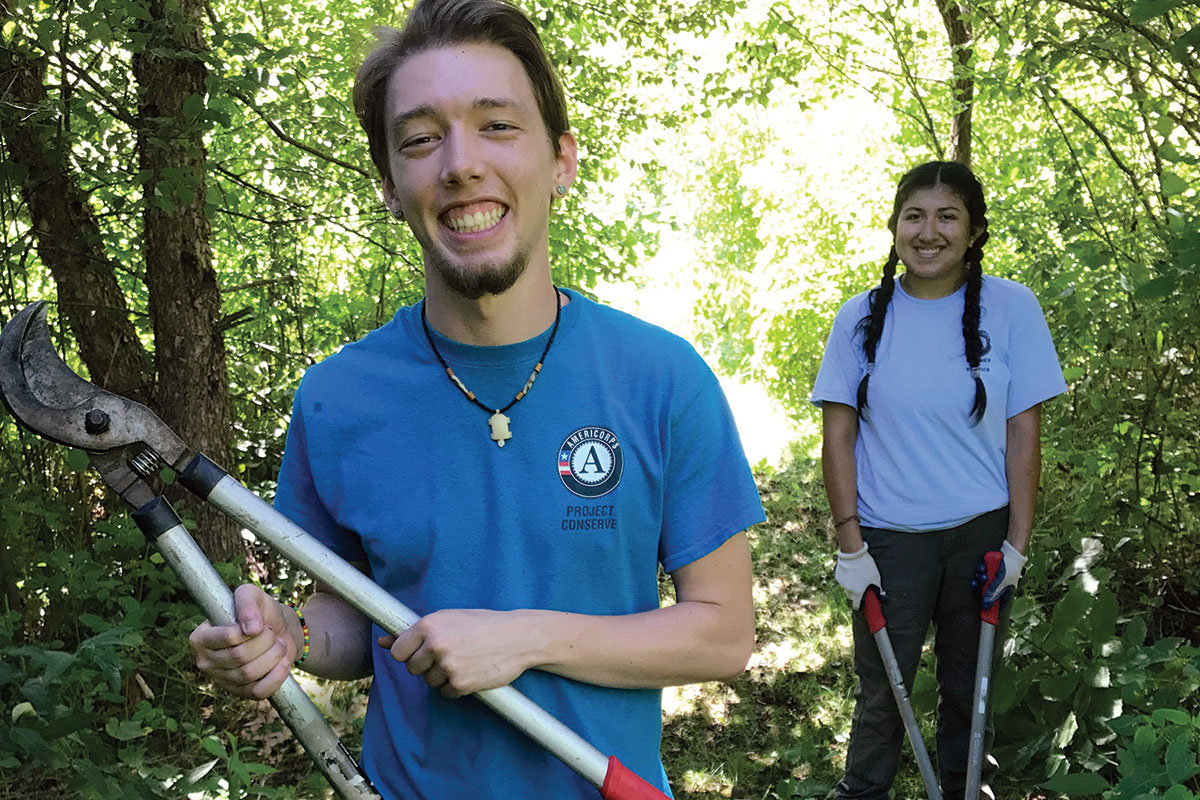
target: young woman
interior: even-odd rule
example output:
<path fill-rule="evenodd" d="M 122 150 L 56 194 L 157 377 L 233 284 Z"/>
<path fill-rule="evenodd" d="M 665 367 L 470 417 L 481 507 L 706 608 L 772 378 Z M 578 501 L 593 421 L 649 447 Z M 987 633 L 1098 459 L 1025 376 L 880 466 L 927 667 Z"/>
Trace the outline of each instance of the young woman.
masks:
<path fill-rule="evenodd" d="M 912 169 L 900 180 L 888 226 L 895 236 L 880 285 L 845 302 L 836 317 L 812 395 L 823 416 L 823 473 L 839 547 L 836 576 L 857 611 L 869 586 L 877 587 L 888 600 L 885 606 L 889 635 L 910 690 L 929 623 L 933 621 L 940 697 L 936 750 L 945 800 L 963 797 L 979 626 L 980 593 L 970 585 L 984 552 L 1002 550 L 1005 576 L 989 588 L 983 601 L 991 603 L 1014 588 L 1027 558 L 1040 469 L 1040 404 L 1067 389 L 1046 323 L 1034 293 L 1016 282 L 982 274 L 983 248 L 989 236 L 982 186 L 967 167 L 953 162 L 929 162 Z M 887 798 L 897 767 L 904 732 L 881 660 L 863 616 L 854 615 L 855 665 L 859 686 L 845 773 L 837 798 Z"/>

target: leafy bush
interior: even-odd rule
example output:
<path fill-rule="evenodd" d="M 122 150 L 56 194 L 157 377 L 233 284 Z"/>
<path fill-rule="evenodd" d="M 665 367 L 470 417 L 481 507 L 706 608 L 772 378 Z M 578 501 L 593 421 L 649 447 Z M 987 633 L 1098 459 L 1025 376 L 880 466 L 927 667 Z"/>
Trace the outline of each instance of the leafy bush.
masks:
<path fill-rule="evenodd" d="M 26 607 L 0 613 L 0 699 L 5 713 L 0 718 L 0 797 L 19 798 L 62 796 L 89 798 L 178 796 L 183 791 L 226 791 L 231 795 L 284 796 L 261 786 L 262 776 L 274 770 L 247 757 L 247 747 L 230 735 L 218 736 L 212 720 L 213 700 L 200 694 L 185 639 L 201 618 L 159 556 L 125 515 L 95 522 L 82 550 L 53 545 L 30 566 L 18 588 Z M 26 523 L 31 516 L 62 522 L 73 514 L 52 495 L 35 495 L 31 490 L 6 512 L 10 523 L 17 507 Z M 30 528 L 9 526 L 10 546 L 34 545 L 11 535 Z M 215 756 L 208 764 L 197 764 L 206 752 Z"/>

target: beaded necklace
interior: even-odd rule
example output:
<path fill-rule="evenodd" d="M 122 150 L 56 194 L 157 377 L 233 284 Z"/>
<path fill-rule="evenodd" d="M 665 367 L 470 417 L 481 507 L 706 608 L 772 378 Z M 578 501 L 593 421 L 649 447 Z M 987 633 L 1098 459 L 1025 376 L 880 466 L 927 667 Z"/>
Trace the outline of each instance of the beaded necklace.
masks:
<path fill-rule="evenodd" d="M 447 375 L 469 401 L 490 414 L 488 421 L 490 429 L 490 437 L 501 449 L 507 440 L 512 438 L 510 419 L 505 413 L 528 394 L 543 366 L 544 361 L 554 341 L 561 317 L 561 303 L 557 288 L 555 289 L 556 311 L 554 323 L 547 343 L 524 386 L 509 403 L 501 408 L 491 408 L 481 402 L 473 392 L 469 390 L 448 364 L 438 349 L 431 333 L 427 319 L 425 303 L 422 303 L 421 318 L 424 332 L 432 350 Z"/>

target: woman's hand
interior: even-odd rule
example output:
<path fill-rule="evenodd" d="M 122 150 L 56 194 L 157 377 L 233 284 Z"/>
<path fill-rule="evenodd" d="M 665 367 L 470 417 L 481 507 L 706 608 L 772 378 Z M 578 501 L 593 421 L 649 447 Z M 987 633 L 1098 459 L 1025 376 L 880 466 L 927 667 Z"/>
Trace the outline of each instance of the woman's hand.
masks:
<path fill-rule="evenodd" d="M 874 586 L 879 590 L 881 600 L 886 598 L 886 593 L 882 587 L 880 574 L 874 559 L 869 553 L 868 545 L 864 542 L 861 549 L 853 553 L 838 552 L 837 565 L 835 569 L 835 578 L 846 592 L 855 611 L 860 610 L 864 595 L 869 587 Z"/>

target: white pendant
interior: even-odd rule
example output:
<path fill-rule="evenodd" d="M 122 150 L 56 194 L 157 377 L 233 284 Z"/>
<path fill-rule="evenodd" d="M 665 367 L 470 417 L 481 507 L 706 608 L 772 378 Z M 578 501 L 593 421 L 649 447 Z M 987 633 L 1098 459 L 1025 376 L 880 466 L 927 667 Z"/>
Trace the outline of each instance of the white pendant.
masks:
<path fill-rule="evenodd" d="M 490 417 L 488 421 L 490 428 L 490 438 L 496 442 L 498 446 L 502 448 L 507 440 L 512 438 L 512 434 L 509 428 L 510 418 L 498 411 Z"/>

